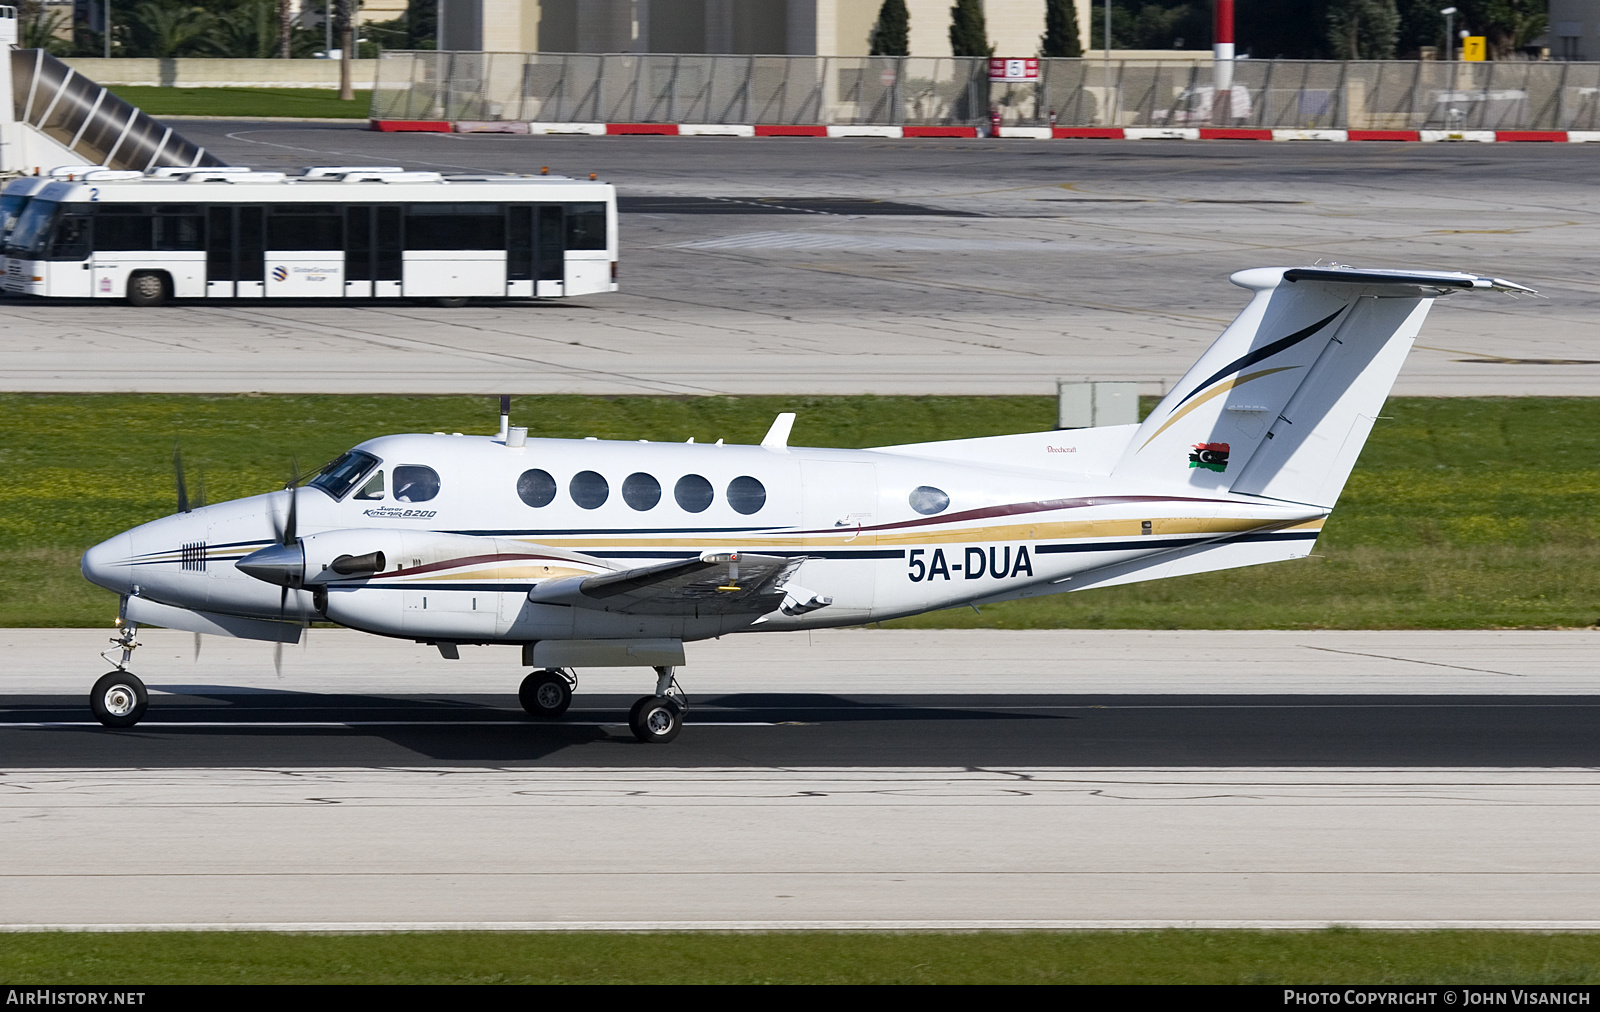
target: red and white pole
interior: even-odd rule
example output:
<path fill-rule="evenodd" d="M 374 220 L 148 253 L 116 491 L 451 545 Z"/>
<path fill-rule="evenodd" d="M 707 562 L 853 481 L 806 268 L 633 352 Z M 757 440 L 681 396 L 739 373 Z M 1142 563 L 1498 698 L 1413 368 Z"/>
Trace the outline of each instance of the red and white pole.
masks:
<path fill-rule="evenodd" d="M 1231 119 L 1231 94 L 1235 54 L 1234 35 L 1234 0 L 1214 0 L 1214 20 L 1213 43 L 1214 66 L 1213 75 L 1213 123 L 1225 123 Z"/>

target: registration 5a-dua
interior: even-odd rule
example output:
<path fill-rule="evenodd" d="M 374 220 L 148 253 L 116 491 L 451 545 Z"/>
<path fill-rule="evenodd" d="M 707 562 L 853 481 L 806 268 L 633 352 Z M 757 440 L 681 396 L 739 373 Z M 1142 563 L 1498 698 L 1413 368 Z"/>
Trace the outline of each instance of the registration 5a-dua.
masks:
<path fill-rule="evenodd" d="M 996 579 L 1034 575 L 1027 545 L 1013 547 L 1009 545 L 992 546 L 965 546 L 958 557 L 952 548 L 948 556 L 945 549 L 919 549 L 911 549 L 908 554 L 908 577 L 911 582 L 925 582 L 937 579 L 950 580 L 957 578 L 972 580 L 981 579 L 986 575 Z"/>

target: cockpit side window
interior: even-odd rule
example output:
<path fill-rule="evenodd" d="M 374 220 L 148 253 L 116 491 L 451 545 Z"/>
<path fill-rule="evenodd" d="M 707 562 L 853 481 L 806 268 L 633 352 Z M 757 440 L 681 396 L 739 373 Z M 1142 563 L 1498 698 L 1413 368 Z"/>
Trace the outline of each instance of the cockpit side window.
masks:
<path fill-rule="evenodd" d="M 311 487 L 318 488 L 330 495 L 335 501 L 342 500 L 356 484 L 380 463 L 379 459 L 362 451 L 351 450 L 343 454 L 327 465 L 307 484 Z"/>
<path fill-rule="evenodd" d="M 384 495 L 384 472 L 380 470 L 373 474 L 352 498 L 359 500 L 381 500 Z"/>
<path fill-rule="evenodd" d="M 430 501 L 439 494 L 441 483 L 438 473 L 429 467 L 421 465 L 400 465 L 393 468 L 393 496 L 397 501 L 415 503 Z"/>

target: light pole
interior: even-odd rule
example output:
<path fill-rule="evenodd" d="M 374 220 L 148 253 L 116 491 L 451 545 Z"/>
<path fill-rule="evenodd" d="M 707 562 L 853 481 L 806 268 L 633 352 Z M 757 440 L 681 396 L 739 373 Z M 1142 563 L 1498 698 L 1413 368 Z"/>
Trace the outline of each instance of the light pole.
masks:
<path fill-rule="evenodd" d="M 103 29 L 104 37 L 103 41 L 105 58 L 109 59 L 112 54 L 111 27 L 111 0 L 103 0 Z"/>
<path fill-rule="evenodd" d="M 1455 38 L 1453 26 L 1454 18 L 1458 11 L 1456 7 L 1450 6 L 1439 11 L 1446 18 L 1447 54 L 1447 62 L 1454 62 L 1454 52 Z"/>

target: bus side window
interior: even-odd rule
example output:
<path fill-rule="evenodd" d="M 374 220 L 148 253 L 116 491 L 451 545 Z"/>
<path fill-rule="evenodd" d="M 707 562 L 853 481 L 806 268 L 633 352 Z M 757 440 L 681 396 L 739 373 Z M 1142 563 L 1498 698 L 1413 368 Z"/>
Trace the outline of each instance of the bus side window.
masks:
<path fill-rule="evenodd" d="M 90 218 L 75 216 L 64 216 L 57 224 L 53 234 L 49 257 L 53 260 L 84 260 L 90 256 L 89 239 L 89 226 Z"/>
<path fill-rule="evenodd" d="M 151 249 L 163 251 L 191 251 L 204 249 L 204 219 L 201 207 L 194 205 L 157 205 L 154 221 L 154 241 Z"/>
<path fill-rule="evenodd" d="M 281 251 L 312 250 L 338 250 L 344 248 L 344 229 L 343 212 L 337 205 L 315 204 L 271 204 L 267 222 L 266 249 Z"/>
<path fill-rule="evenodd" d="M 95 213 L 94 246 L 97 251 L 143 251 L 152 249 L 152 220 L 147 205 L 115 203 L 97 205 Z"/>
<path fill-rule="evenodd" d="M 405 245 L 407 250 L 505 250 L 505 223 L 503 205 L 486 203 L 422 204 L 408 204 L 405 227 Z"/>
<path fill-rule="evenodd" d="M 570 250 L 603 250 L 607 249 L 606 234 L 606 205 L 601 203 L 574 203 L 566 206 L 566 248 Z"/>

